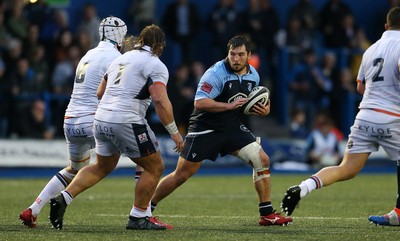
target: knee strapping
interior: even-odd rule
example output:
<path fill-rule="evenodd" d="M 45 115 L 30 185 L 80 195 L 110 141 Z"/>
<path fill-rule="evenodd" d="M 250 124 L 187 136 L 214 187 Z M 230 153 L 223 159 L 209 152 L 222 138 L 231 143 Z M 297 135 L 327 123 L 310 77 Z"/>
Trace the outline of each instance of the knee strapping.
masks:
<path fill-rule="evenodd" d="M 77 174 L 73 174 L 69 172 L 64 169 L 59 172 L 59 173 L 66 178 L 70 180 L 68 182 L 72 180 L 76 175 Z"/>
<path fill-rule="evenodd" d="M 264 178 L 268 178 L 270 175 L 269 166 L 265 166 L 262 161 L 261 158 L 260 154 L 261 150 L 261 145 L 256 142 L 253 142 L 242 148 L 239 152 L 237 156 L 247 163 L 251 166 L 253 167 L 253 182 L 259 181 L 260 180 Z"/>
<path fill-rule="evenodd" d="M 77 171 L 78 171 L 89 164 L 90 162 L 90 155 L 85 155 L 87 156 L 81 157 L 83 159 L 74 159 L 77 160 L 81 160 L 79 161 L 74 161 L 70 160 L 70 164 L 73 169 Z"/>

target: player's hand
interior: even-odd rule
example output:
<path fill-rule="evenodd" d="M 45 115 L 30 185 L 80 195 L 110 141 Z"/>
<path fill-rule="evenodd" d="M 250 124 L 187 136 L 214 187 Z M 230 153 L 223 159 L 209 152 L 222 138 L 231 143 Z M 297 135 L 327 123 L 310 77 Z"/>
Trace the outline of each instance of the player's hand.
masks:
<path fill-rule="evenodd" d="M 171 135 L 172 140 L 175 142 L 176 146 L 174 147 L 174 151 L 178 153 L 180 153 L 183 149 L 183 140 L 182 136 L 178 133 L 176 133 Z"/>
<path fill-rule="evenodd" d="M 270 101 L 269 99 L 266 106 L 261 105 L 263 104 L 258 103 L 252 107 L 251 111 L 253 115 L 265 116 L 269 114 L 270 112 Z"/>
<path fill-rule="evenodd" d="M 241 107 L 244 104 L 249 100 L 246 98 L 239 98 L 230 103 L 228 103 L 228 110 L 234 110 Z"/>

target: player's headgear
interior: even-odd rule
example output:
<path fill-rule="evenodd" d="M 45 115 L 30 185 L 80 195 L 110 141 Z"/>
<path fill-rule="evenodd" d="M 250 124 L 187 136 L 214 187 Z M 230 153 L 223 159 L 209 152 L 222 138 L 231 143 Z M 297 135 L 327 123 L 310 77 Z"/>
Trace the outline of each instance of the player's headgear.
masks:
<path fill-rule="evenodd" d="M 100 24 L 99 29 L 100 40 L 103 41 L 108 40 L 116 44 L 120 47 L 122 46 L 122 43 L 125 36 L 127 32 L 127 27 L 125 23 L 120 18 L 114 17 L 106 17 L 106 18 L 102 20 Z"/>

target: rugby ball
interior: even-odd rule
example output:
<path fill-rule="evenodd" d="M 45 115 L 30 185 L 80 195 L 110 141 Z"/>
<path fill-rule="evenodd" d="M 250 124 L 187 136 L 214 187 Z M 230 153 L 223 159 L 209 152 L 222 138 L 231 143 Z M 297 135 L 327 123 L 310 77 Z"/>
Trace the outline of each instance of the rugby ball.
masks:
<path fill-rule="evenodd" d="M 267 105 L 269 99 L 270 93 L 269 89 L 263 86 L 257 86 L 252 89 L 247 98 L 248 98 L 248 100 L 242 107 L 242 112 L 247 115 L 251 115 L 252 113 L 251 109 L 255 104 L 260 103 L 265 106 Z"/>

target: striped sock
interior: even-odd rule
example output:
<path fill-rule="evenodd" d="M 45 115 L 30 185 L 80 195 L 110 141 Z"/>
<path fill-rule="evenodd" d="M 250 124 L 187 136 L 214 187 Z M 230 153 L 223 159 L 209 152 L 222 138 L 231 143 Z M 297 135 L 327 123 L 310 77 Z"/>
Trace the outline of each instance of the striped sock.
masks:
<path fill-rule="evenodd" d="M 52 177 L 52 178 L 43 189 L 36 199 L 34 203 L 29 207 L 32 211 L 32 215 L 36 217 L 40 212 L 44 205 L 46 205 L 52 197 L 56 195 L 65 189 L 65 188 L 68 184 L 67 180 L 59 173 Z"/>
<path fill-rule="evenodd" d="M 314 175 L 309 178 L 301 183 L 299 186 L 301 188 L 300 197 L 302 198 L 311 192 L 316 189 L 322 188 L 323 184 L 321 180 L 316 176 Z"/>
<path fill-rule="evenodd" d="M 62 194 L 67 205 L 70 205 L 73 200 L 74 197 L 68 192 L 64 190 L 64 191 L 61 192 L 61 194 Z"/>

